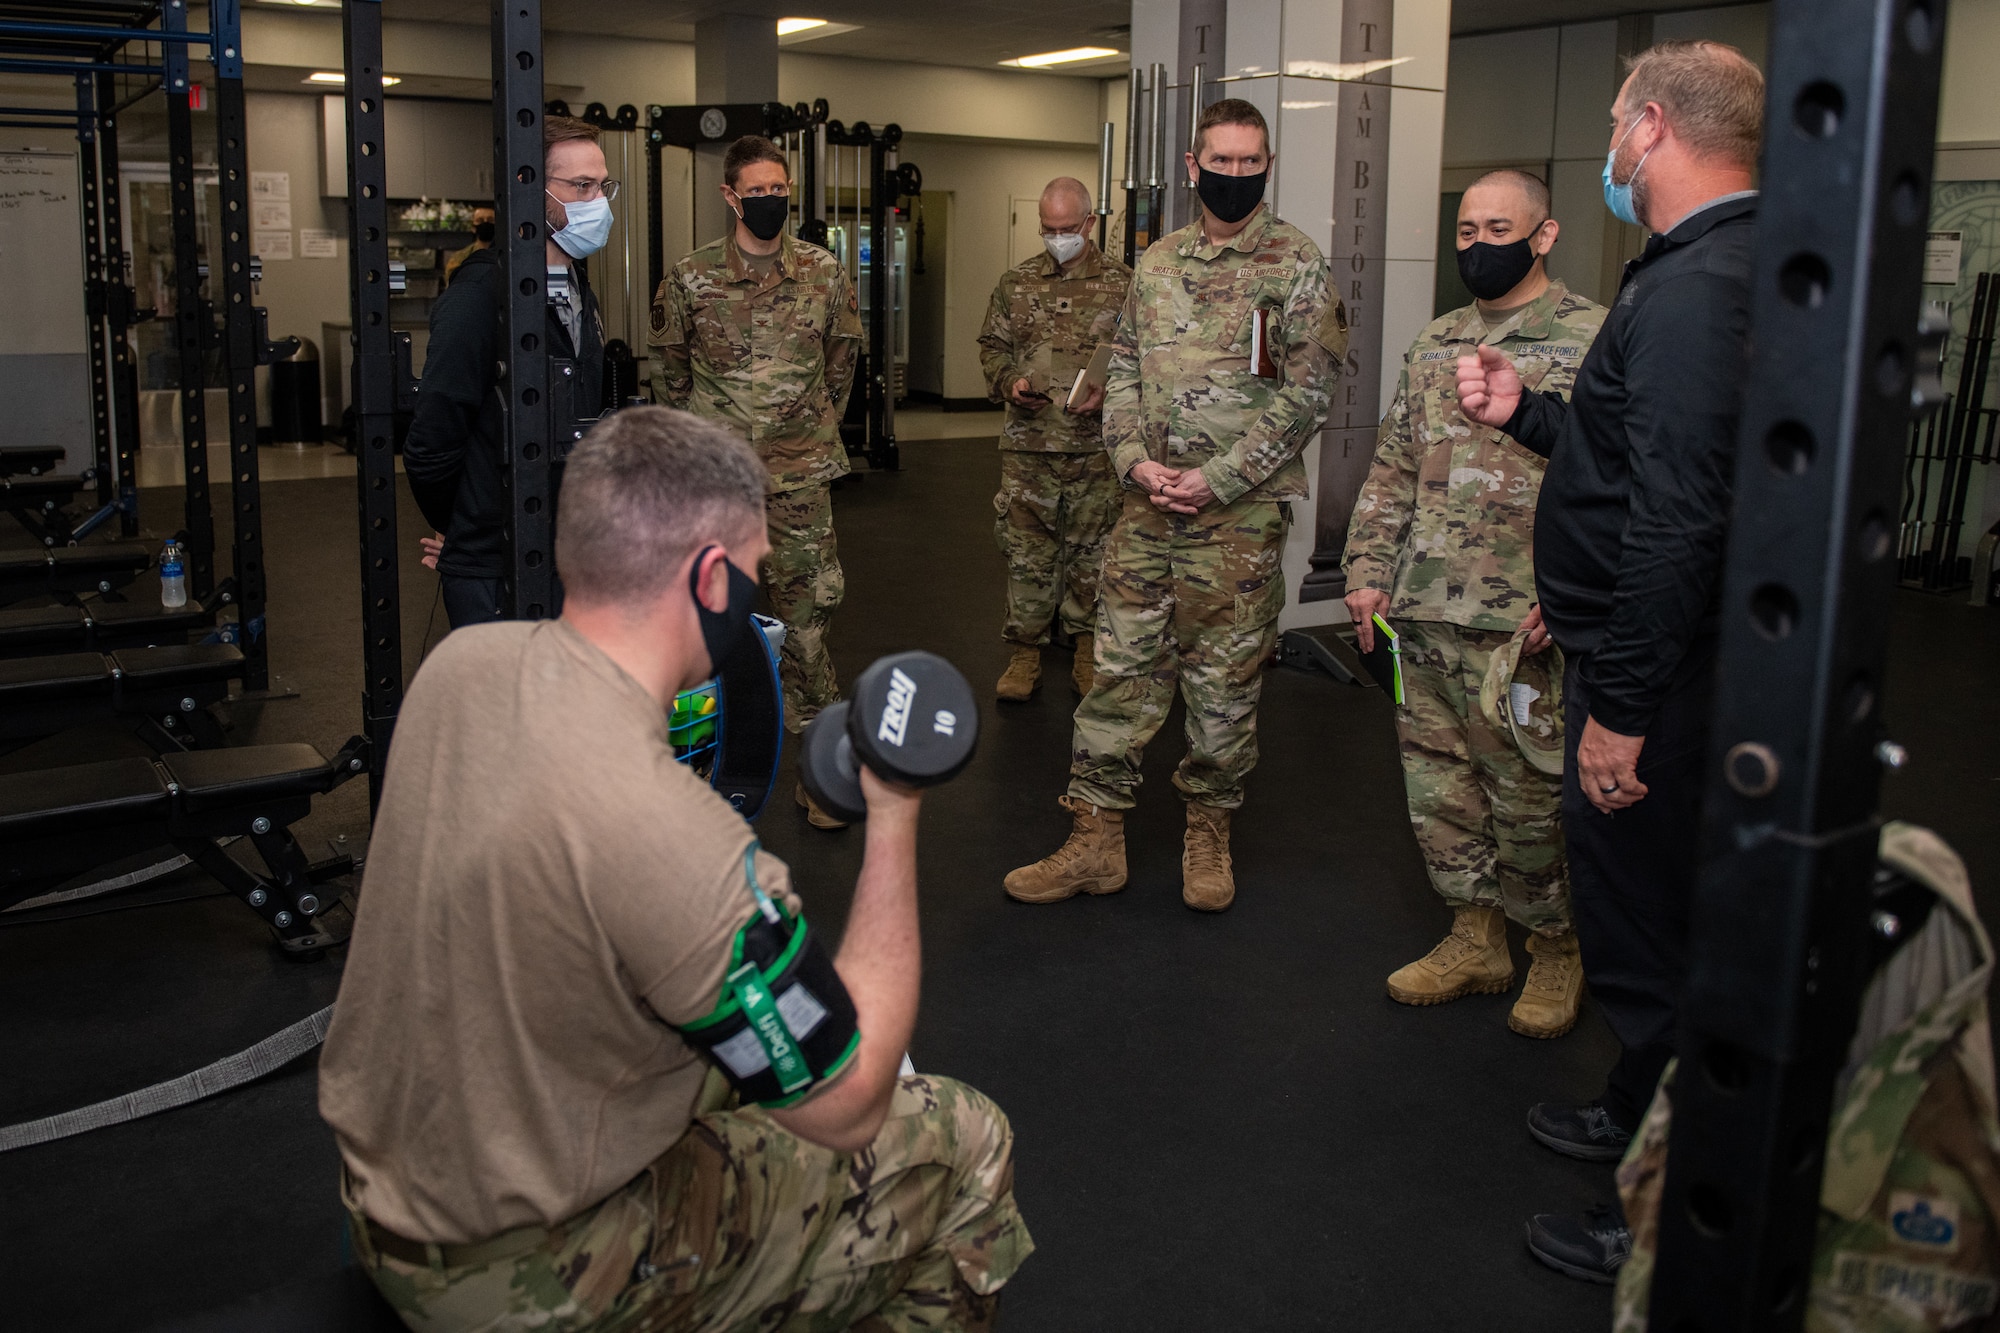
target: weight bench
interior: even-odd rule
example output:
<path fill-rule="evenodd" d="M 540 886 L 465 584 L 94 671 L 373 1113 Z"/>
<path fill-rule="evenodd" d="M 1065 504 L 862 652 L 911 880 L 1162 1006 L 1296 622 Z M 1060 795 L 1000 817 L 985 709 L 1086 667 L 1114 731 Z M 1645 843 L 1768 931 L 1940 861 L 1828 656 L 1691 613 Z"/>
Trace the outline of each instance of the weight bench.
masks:
<path fill-rule="evenodd" d="M 0 509 L 11 515 L 27 532 L 46 547 L 65 546 L 75 539 L 76 522 L 65 508 L 86 487 L 95 483 L 94 471 L 79 475 L 37 475 L 0 477 Z"/>
<path fill-rule="evenodd" d="M 320 886 L 355 869 L 351 855 L 311 862 L 289 830 L 310 812 L 312 800 L 367 768 L 367 742 L 356 736 L 330 761 L 310 744 L 298 743 L 167 754 L 157 759 L 127 758 L 0 776 L 0 843 L 8 849 L 0 868 L 0 911 L 108 863 L 166 844 L 180 850 L 266 921 L 285 953 L 304 956 L 343 941 L 349 926 L 331 929 L 316 919 L 330 902 Z M 264 865 L 261 871 L 244 866 L 226 852 L 223 839 L 250 838 Z"/>
<path fill-rule="evenodd" d="M 33 446 L 0 447 L 0 477 L 33 476 L 53 471 L 66 461 L 66 451 L 63 447 Z"/>
<path fill-rule="evenodd" d="M 0 609 L 0 659 L 89 651 L 108 653 L 120 649 L 186 644 L 192 634 L 210 632 L 215 626 L 215 609 L 190 602 L 186 607 L 166 611 L 145 602 L 112 602 L 92 601 L 80 606 L 63 605 Z"/>
<path fill-rule="evenodd" d="M 141 733 L 162 752 L 223 745 L 221 724 L 204 708 L 227 697 L 230 681 L 242 678 L 247 662 L 235 644 L 185 644 L 160 647 L 119 649 L 108 654 L 89 652 L 0 660 L 0 740 L 31 740 L 111 716 L 137 719 Z"/>
<path fill-rule="evenodd" d="M 150 550 L 135 544 L 0 551 L 0 606 L 37 598 L 69 599 L 87 593 L 109 593 L 126 586 L 153 565 Z"/>

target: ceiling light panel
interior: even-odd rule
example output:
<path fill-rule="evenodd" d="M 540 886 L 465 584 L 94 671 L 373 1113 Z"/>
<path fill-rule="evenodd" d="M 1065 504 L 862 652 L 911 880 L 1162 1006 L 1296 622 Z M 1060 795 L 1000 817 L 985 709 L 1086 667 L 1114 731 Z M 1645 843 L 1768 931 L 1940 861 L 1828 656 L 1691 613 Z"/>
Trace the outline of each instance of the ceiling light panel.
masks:
<path fill-rule="evenodd" d="M 1106 59 L 1113 57 L 1123 57 L 1125 53 L 1109 48 L 1087 46 L 1020 57 L 1001 62 L 1005 66 L 1034 69 Z"/>

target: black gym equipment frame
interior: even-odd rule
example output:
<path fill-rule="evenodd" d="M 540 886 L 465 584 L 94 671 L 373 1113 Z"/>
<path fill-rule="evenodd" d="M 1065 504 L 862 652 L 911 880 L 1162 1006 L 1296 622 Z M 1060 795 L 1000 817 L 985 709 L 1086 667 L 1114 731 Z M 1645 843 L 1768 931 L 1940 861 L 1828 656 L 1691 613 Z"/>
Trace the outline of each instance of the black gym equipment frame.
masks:
<path fill-rule="evenodd" d="M 265 333 L 265 313 L 251 302 L 256 262 L 250 251 L 240 0 L 211 0 L 206 33 L 187 29 L 187 0 L 117 3 L 113 0 L 19 0 L 0 4 L 0 72 L 59 75 L 76 86 L 75 111 L 10 107 L 0 115 L 72 119 L 76 125 L 85 236 L 86 308 L 90 329 L 93 431 L 101 509 L 76 529 L 81 537 L 117 514 L 123 536 L 137 535 L 138 387 L 129 330 L 152 313 L 135 308 L 128 253 L 123 248 L 116 116 L 139 98 L 163 90 L 167 101 L 184 481 L 184 525 L 190 598 L 237 603 L 246 692 L 270 687 L 253 369 L 288 353 L 297 343 L 272 344 Z M 205 47 L 214 70 L 217 113 L 217 172 L 223 210 L 216 220 L 224 323 L 222 342 L 228 395 L 232 576 L 218 586 L 207 457 L 204 352 L 215 341 L 213 313 L 202 294 L 205 275 L 197 232 L 190 48 Z M 156 80 L 122 101 L 117 93 L 120 73 Z M 158 57 L 125 54 L 133 44 L 158 46 Z M 16 120 L 8 123 L 46 128 L 54 121 Z"/>
<path fill-rule="evenodd" d="M 1722 636 L 1691 944 L 1649 1326 L 1661 1330 L 1798 1330 L 1811 1278 L 1831 1099 L 1870 971 L 1870 882 L 1876 863 L 1880 770 L 1902 756 L 1882 740 L 1880 701 L 1895 584 L 1894 536 L 1904 440 L 1913 407 L 1935 401 L 1935 350 L 1920 343 L 1918 316 L 1944 33 L 1944 0 L 1780 0 L 1773 6 L 1762 188 L 1752 299 L 1751 362 L 1736 465 L 1735 511 L 1722 585 Z"/>

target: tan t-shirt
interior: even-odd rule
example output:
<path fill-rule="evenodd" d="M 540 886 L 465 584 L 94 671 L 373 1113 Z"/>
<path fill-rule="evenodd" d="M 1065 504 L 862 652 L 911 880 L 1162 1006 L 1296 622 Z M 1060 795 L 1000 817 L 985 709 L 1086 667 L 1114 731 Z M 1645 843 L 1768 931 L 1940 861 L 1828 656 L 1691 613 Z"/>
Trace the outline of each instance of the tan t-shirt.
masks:
<path fill-rule="evenodd" d="M 756 911 L 744 864 L 754 834 L 728 804 L 672 757 L 664 710 L 640 685 L 563 621 L 475 626 L 450 633 L 415 677 L 396 729 L 335 1018 L 321 1060 L 320 1101 L 368 1217 L 411 1241 L 474 1242 L 523 1224 L 554 1225 L 608 1196 L 676 1141 L 687 1126 L 708 1065 L 668 1027 L 706 1016 L 719 1000 L 733 933 Z M 783 863 L 759 852 L 757 875 L 766 892 L 792 900 Z"/>

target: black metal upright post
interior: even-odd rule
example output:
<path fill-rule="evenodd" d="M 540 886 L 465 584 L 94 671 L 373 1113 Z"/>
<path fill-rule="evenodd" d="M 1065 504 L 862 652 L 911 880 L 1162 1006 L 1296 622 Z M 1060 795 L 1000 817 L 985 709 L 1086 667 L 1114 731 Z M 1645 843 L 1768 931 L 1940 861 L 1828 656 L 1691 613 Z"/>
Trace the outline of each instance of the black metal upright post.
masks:
<path fill-rule="evenodd" d="M 352 342 L 352 393 L 355 415 L 365 673 L 363 693 L 364 732 L 371 745 L 371 807 L 379 801 L 383 774 L 403 690 L 400 598 L 393 440 L 397 391 L 395 344 L 389 320 L 389 271 L 382 63 L 381 5 L 378 0 L 346 0 L 344 7 Z"/>
<path fill-rule="evenodd" d="M 102 180 L 97 147 L 96 102 L 93 75 L 84 73 L 76 75 L 78 161 L 83 220 L 85 275 L 85 300 L 89 342 L 92 420 L 97 503 L 101 506 L 110 502 L 114 492 L 114 450 L 113 435 L 114 399 L 107 328 L 110 284 L 107 280 L 107 247 L 102 218 Z"/>
<path fill-rule="evenodd" d="M 253 308 L 246 108 L 238 0 L 211 0 L 210 18 L 216 74 L 217 160 L 220 201 L 219 234 L 224 320 L 231 496 L 232 561 L 240 625 L 239 645 L 246 658 L 245 690 L 260 691 L 269 687 L 269 668 L 260 471 L 257 439 L 255 373 L 262 347 L 259 313 Z"/>
<path fill-rule="evenodd" d="M 129 255 L 123 240 L 121 181 L 117 129 L 116 75 L 107 72 L 97 74 L 98 138 L 105 265 L 106 324 L 109 348 L 116 486 L 120 508 L 120 535 L 129 539 L 139 534 L 136 483 L 139 411 L 137 367 L 129 331 L 137 315 Z"/>
<path fill-rule="evenodd" d="M 895 251 L 887 161 L 894 142 L 887 139 L 887 128 L 869 144 L 869 218 L 870 236 L 868 266 L 870 317 L 868 331 L 870 418 L 874 430 L 868 443 L 869 465 L 880 470 L 897 470 L 900 465 L 899 449 L 895 441 L 891 406 L 894 392 L 893 311 L 890 306 Z"/>
<path fill-rule="evenodd" d="M 547 314 L 547 196 L 544 179 L 541 0 L 492 0 L 491 17 L 496 159 L 495 199 L 504 302 L 499 315 L 505 434 L 505 475 L 510 507 L 508 538 L 510 562 L 505 605 L 514 619 L 540 619 L 553 611 L 553 433 L 547 348 L 544 344 Z M 568 425 L 569 405 L 565 400 L 564 424 Z"/>
<path fill-rule="evenodd" d="M 650 303 L 665 275 L 662 206 L 663 199 L 662 158 L 664 135 L 658 124 L 658 117 L 663 108 L 650 105 L 647 109 L 647 122 L 642 131 L 646 171 L 645 190 L 647 225 L 647 298 Z"/>
<path fill-rule="evenodd" d="M 215 587 L 213 526 L 207 462 L 204 353 L 209 337 L 201 294 L 201 251 L 198 226 L 190 94 L 185 74 L 186 48 L 177 42 L 165 45 L 170 70 L 177 51 L 183 68 L 178 90 L 170 76 L 166 90 L 170 166 L 171 224 L 174 251 L 175 325 L 179 369 L 178 382 L 183 437 L 184 523 L 188 538 L 187 572 L 190 595 L 197 600 L 207 598 Z M 171 0 L 162 10 L 163 26 L 169 31 L 185 31 L 187 10 L 181 0 Z"/>
<path fill-rule="evenodd" d="M 1735 512 L 1722 587 L 1722 638 L 1692 942 L 1649 1326 L 1663 1331 L 1798 1330 L 1808 1301 L 1832 1089 L 1851 1039 L 1869 959 L 1870 880 L 1876 858 L 1881 696 L 1894 584 L 1894 530 L 1902 450 L 1917 381 L 1919 301 L 1944 29 L 1943 0 L 1777 0 L 1773 10 L 1762 190 L 1752 296 L 1751 359 L 1736 469 Z"/>

